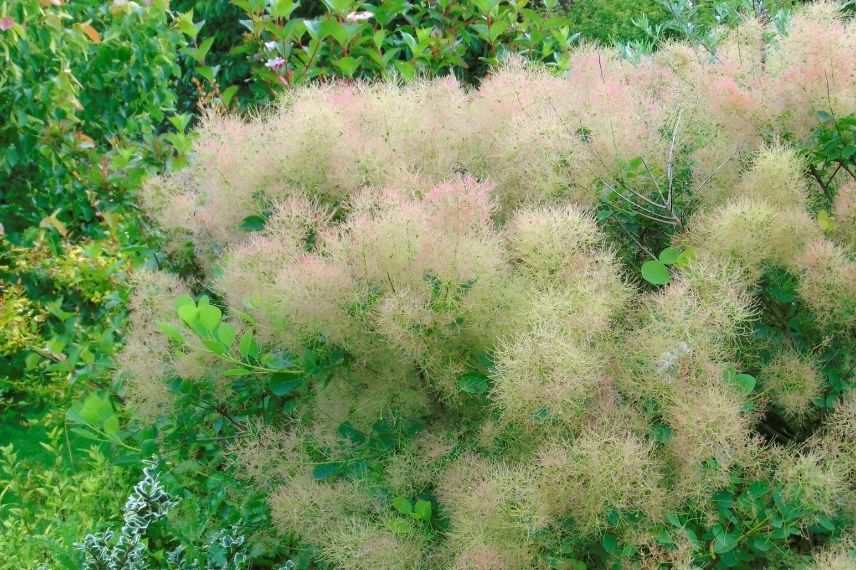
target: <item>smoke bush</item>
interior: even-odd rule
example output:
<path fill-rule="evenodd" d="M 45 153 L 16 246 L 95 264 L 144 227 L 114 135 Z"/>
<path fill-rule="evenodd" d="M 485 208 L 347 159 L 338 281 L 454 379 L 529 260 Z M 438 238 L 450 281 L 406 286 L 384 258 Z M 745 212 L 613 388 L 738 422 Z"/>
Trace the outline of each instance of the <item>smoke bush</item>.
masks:
<path fill-rule="evenodd" d="M 586 559 L 596 567 L 622 558 L 657 564 L 791 565 L 853 521 L 856 454 L 853 449 L 852 344 L 856 307 L 852 221 L 853 183 L 831 182 L 838 195 L 830 203 L 809 179 L 803 148 L 819 124 L 818 111 L 841 115 L 856 111 L 856 24 L 836 18 L 831 4 L 820 3 L 794 15 L 788 36 L 750 20 L 729 34 L 714 55 L 691 45 L 672 44 L 634 64 L 605 49 L 585 45 L 572 54 L 568 74 L 558 77 L 513 61 L 471 92 L 448 79 L 410 84 L 327 84 L 295 90 L 271 113 L 246 120 L 212 113 L 203 120 L 189 168 L 150 183 L 144 202 L 177 247 L 189 239 L 204 271 L 199 283 L 214 299 L 179 305 L 179 316 L 202 342 L 189 342 L 177 331 L 170 300 L 187 289 L 176 278 L 155 272 L 139 274 L 130 335 L 121 360 L 131 401 L 142 415 L 171 414 L 165 380 L 178 376 L 216 385 L 222 407 L 248 390 L 265 405 L 265 422 L 240 418 L 242 433 L 228 451 L 238 472 L 268 494 L 277 528 L 315 546 L 320 559 L 341 568 L 541 568 L 550 560 Z M 644 259 L 662 265 L 663 278 L 651 287 L 636 277 Z M 831 546 L 820 559 L 830 568 L 842 556 Z M 772 275 L 789 275 L 793 284 L 771 283 Z"/>

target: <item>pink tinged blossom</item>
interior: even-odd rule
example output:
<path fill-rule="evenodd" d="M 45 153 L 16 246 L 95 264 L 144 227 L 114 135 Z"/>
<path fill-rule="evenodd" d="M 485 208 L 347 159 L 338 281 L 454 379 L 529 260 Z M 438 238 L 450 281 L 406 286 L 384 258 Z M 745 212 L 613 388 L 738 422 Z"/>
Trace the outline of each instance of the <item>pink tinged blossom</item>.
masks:
<path fill-rule="evenodd" d="M 10 17 L 6 16 L 7 17 L 0 18 L 0 31 L 7 31 L 11 29 L 15 24 L 14 20 Z"/>
<path fill-rule="evenodd" d="M 272 70 L 278 70 L 285 66 L 285 60 L 281 57 L 276 57 L 268 60 L 265 64 L 265 66 Z"/>
<path fill-rule="evenodd" d="M 471 229 L 488 226 L 493 207 L 490 195 L 493 189 L 492 183 L 481 183 L 471 177 L 465 177 L 460 180 L 440 184 L 432 188 L 425 197 L 425 202 L 430 206 L 432 226 L 443 228 L 454 233 L 463 233 Z"/>
<path fill-rule="evenodd" d="M 359 22 L 366 21 L 372 18 L 373 14 L 369 12 L 364 11 L 358 12 L 355 11 L 348 14 L 345 19 L 349 22 Z"/>
<path fill-rule="evenodd" d="M 344 85 L 340 85 L 331 93 L 330 100 L 334 106 L 342 108 L 347 108 L 356 102 L 356 93 L 350 86 Z"/>

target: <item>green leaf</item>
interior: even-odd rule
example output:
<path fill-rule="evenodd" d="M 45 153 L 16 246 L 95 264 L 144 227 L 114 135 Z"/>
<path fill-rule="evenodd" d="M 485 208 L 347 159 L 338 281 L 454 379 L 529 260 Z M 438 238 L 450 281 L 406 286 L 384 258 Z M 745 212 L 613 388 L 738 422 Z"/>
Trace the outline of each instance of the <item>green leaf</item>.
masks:
<path fill-rule="evenodd" d="M 830 233 L 836 231 L 836 223 L 833 217 L 825 210 L 820 210 L 817 214 L 817 221 L 822 231 L 826 233 Z"/>
<path fill-rule="evenodd" d="M 400 496 L 393 499 L 392 504 L 393 508 L 400 513 L 405 515 L 409 515 L 413 513 L 413 505 L 411 501 L 404 497 Z"/>
<path fill-rule="evenodd" d="M 175 305 L 176 310 L 185 305 L 191 305 L 195 307 L 196 304 L 192 296 L 188 294 L 183 294 L 176 298 Z"/>
<path fill-rule="evenodd" d="M 231 101 L 236 93 L 238 92 L 239 86 L 235 85 L 231 85 L 223 90 L 221 94 L 221 101 L 225 107 L 229 107 Z"/>
<path fill-rule="evenodd" d="M 695 260 L 697 256 L 697 252 L 695 248 L 689 247 L 682 251 L 673 264 L 677 267 L 682 268 L 687 266 Z"/>
<path fill-rule="evenodd" d="M 106 419 L 103 423 L 103 431 L 109 436 L 114 439 L 120 439 L 118 436 L 120 429 L 120 424 L 118 416 L 114 414 Z"/>
<path fill-rule="evenodd" d="M 769 538 L 765 536 L 756 536 L 749 540 L 749 544 L 752 549 L 762 553 L 768 552 L 773 546 L 773 545 Z"/>
<path fill-rule="evenodd" d="M 484 376 L 478 373 L 473 372 L 462 375 L 459 379 L 458 385 L 462 392 L 472 395 L 479 395 L 484 394 L 488 391 L 489 387 L 488 379 Z"/>
<path fill-rule="evenodd" d="M 348 440 L 355 445 L 360 445 L 366 441 L 366 434 L 354 427 L 348 420 L 339 425 L 336 431 L 342 437 Z"/>
<path fill-rule="evenodd" d="M 754 389 L 757 383 L 756 379 L 752 376 L 748 374 L 736 374 L 733 379 L 733 383 L 739 387 L 742 392 L 746 394 L 750 394 Z"/>
<path fill-rule="evenodd" d="M 676 263 L 680 257 L 683 252 L 682 248 L 672 247 L 666 247 L 659 255 L 659 261 L 663 264 L 668 266 Z"/>
<path fill-rule="evenodd" d="M 659 261 L 646 261 L 642 266 L 641 270 L 642 276 L 646 281 L 654 285 L 662 285 L 667 284 L 670 280 L 670 274 L 668 268 L 664 264 Z"/>
<path fill-rule="evenodd" d="M 228 347 L 223 344 L 218 340 L 213 338 L 202 338 L 203 345 L 216 354 L 221 355 L 226 353 Z"/>
<path fill-rule="evenodd" d="M 413 80 L 416 74 L 416 70 L 415 66 L 411 63 L 406 61 L 395 61 L 395 66 L 401 76 L 405 81 L 409 81 Z"/>
<path fill-rule="evenodd" d="M 333 462 L 326 463 L 322 463 L 315 466 L 313 470 L 313 478 L 317 481 L 321 481 L 336 477 L 340 474 L 342 467 L 341 463 Z"/>
<path fill-rule="evenodd" d="M 197 23 L 193 23 L 193 8 L 187 12 L 179 15 L 175 20 L 175 25 L 178 30 L 190 38 L 195 39 L 198 33 L 204 24 L 204 21 Z"/>
<path fill-rule="evenodd" d="M 258 352 L 258 346 L 254 339 L 253 335 L 251 331 L 245 331 L 242 336 L 239 342 L 239 352 L 244 359 L 257 356 Z"/>
<path fill-rule="evenodd" d="M 677 514 L 673 512 L 669 512 L 666 516 L 666 520 L 673 526 L 677 528 L 683 528 L 683 525 L 679 519 Z"/>
<path fill-rule="evenodd" d="M 199 315 L 199 311 L 195 305 L 183 305 L 178 308 L 178 314 L 182 321 L 185 322 L 188 326 L 192 326 L 197 320 Z"/>
<path fill-rule="evenodd" d="M 351 37 L 351 32 L 348 26 L 333 19 L 322 19 L 319 24 L 319 31 L 321 39 L 329 36 L 333 37 L 338 44 L 343 47 L 347 44 Z"/>
<path fill-rule="evenodd" d="M 338 59 L 333 62 L 336 67 L 347 77 L 351 79 L 360 66 L 360 60 L 356 58 L 348 56 L 349 57 L 343 57 Z"/>
<path fill-rule="evenodd" d="M 86 398 L 77 413 L 80 418 L 86 423 L 95 426 L 100 426 L 110 417 L 114 415 L 114 413 L 112 405 L 107 397 L 103 397 L 97 393 L 91 392 Z"/>
<path fill-rule="evenodd" d="M 266 224 L 266 219 L 259 215 L 250 215 L 243 219 L 240 225 L 240 229 L 246 232 L 252 232 L 259 231 L 263 230 Z"/>
<path fill-rule="evenodd" d="M 343 16 L 354 10 L 354 0 L 323 0 L 323 2 L 329 11 L 335 14 Z"/>
<path fill-rule="evenodd" d="M 294 0 L 272 0 L 268 8 L 268 11 L 271 16 L 275 18 L 279 18 L 287 20 L 293 12 L 300 4 L 299 2 L 294 2 Z"/>
<path fill-rule="evenodd" d="M 213 36 L 206 39 L 197 47 L 188 47 L 182 48 L 181 52 L 190 57 L 199 65 L 203 65 L 206 56 L 214 42 L 214 38 Z"/>
<path fill-rule="evenodd" d="M 183 335 L 181 331 L 178 327 L 171 323 L 165 322 L 160 322 L 158 326 L 160 331 L 164 334 L 172 341 L 179 344 L 184 344 L 184 339 Z"/>
<path fill-rule="evenodd" d="M 618 555 L 620 551 L 619 550 L 617 538 L 613 535 L 608 533 L 603 535 L 602 540 L 602 545 L 605 551 L 610 554 L 614 555 Z"/>
<path fill-rule="evenodd" d="M 713 545 L 715 554 L 724 554 L 734 549 L 739 544 L 739 536 L 735 534 L 724 532 L 716 536 Z"/>
<path fill-rule="evenodd" d="M 221 323 L 217 330 L 216 335 L 218 339 L 221 343 L 227 347 L 230 347 L 236 336 L 236 332 L 235 327 L 228 323 Z"/>
<path fill-rule="evenodd" d="M 660 529 L 656 537 L 657 542 L 662 545 L 669 546 L 675 545 L 674 539 L 670 533 L 667 529 Z"/>
<path fill-rule="evenodd" d="M 413 515 L 416 519 L 427 522 L 431 520 L 432 512 L 432 505 L 430 501 L 424 500 L 418 500 L 415 505 Z"/>
<path fill-rule="evenodd" d="M 303 379 L 295 379 L 286 375 L 275 374 L 271 379 L 269 383 L 269 388 L 274 395 L 281 397 L 288 395 L 300 387 L 303 383 Z"/>
<path fill-rule="evenodd" d="M 219 70 L 219 66 L 199 66 L 195 68 L 195 72 L 206 79 L 211 83 L 214 83 L 217 72 Z"/>
<path fill-rule="evenodd" d="M 215 306 L 208 304 L 200 304 L 198 308 L 200 324 L 207 330 L 212 333 L 214 332 L 220 322 L 222 315 L 220 309 Z"/>

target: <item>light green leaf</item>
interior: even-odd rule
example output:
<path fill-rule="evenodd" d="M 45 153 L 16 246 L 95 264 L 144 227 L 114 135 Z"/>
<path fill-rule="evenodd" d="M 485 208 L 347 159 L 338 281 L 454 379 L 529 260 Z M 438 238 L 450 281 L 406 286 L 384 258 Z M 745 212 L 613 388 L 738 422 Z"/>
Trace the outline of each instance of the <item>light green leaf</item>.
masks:
<path fill-rule="evenodd" d="M 663 264 L 668 266 L 676 263 L 680 257 L 683 251 L 681 248 L 673 247 L 666 247 L 659 255 L 659 261 Z"/>
<path fill-rule="evenodd" d="M 432 505 L 430 501 L 422 500 L 418 500 L 415 505 L 414 508 L 413 516 L 417 519 L 425 522 L 430 521 L 432 514 Z"/>
<path fill-rule="evenodd" d="M 218 339 L 221 343 L 227 347 L 230 347 L 236 336 L 236 332 L 235 327 L 228 323 L 221 323 L 217 330 L 216 335 Z"/>
<path fill-rule="evenodd" d="M 697 256 L 697 252 L 695 248 L 691 247 L 686 247 L 680 254 L 674 264 L 677 267 L 682 268 L 687 266 L 695 260 Z"/>
<path fill-rule="evenodd" d="M 195 307 L 196 304 L 192 296 L 188 294 L 183 294 L 176 298 L 175 305 L 176 310 L 185 305 L 191 305 Z"/>
<path fill-rule="evenodd" d="M 413 80 L 416 74 L 416 70 L 415 66 L 411 63 L 407 61 L 395 61 L 395 66 L 401 76 L 405 81 L 409 81 Z"/>
<path fill-rule="evenodd" d="M 192 326 L 196 322 L 199 315 L 199 311 L 195 305 L 183 305 L 178 308 L 178 314 L 182 321 L 186 323 L 188 326 Z"/>
<path fill-rule="evenodd" d="M 187 12 L 180 14 L 175 20 L 175 25 L 178 30 L 190 38 L 195 39 L 204 24 L 204 21 L 196 23 L 193 22 L 193 8 Z"/>
<path fill-rule="evenodd" d="M 659 261 L 646 261 L 641 268 L 642 277 L 648 282 L 655 285 L 662 285 L 667 284 L 670 280 L 670 276 L 668 268 L 664 264 Z"/>
<path fill-rule="evenodd" d="M 269 14 L 275 18 L 288 19 L 296 8 L 299 7 L 300 3 L 293 0 L 272 0 L 268 8 Z"/>
<path fill-rule="evenodd" d="M 251 331 L 245 331 L 242 336 L 239 342 L 239 352 L 243 358 L 254 357 L 258 354 L 258 347 Z"/>
<path fill-rule="evenodd" d="M 214 332 L 220 322 L 222 315 L 220 309 L 215 306 L 208 304 L 200 304 L 198 309 L 199 315 L 199 321 L 202 326 L 210 332 Z"/>
<path fill-rule="evenodd" d="M 221 94 L 221 101 L 225 107 L 229 107 L 231 101 L 234 97 L 237 92 L 238 92 L 239 86 L 235 85 L 231 85 L 223 90 Z"/>
<path fill-rule="evenodd" d="M 400 496 L 395 498 L 392 503 L 393 508 L 400 513 L 405 515 L 409 515 L 413 513 L 413 505 L 411 501 L 404 497 Z"/>
<path fill-rule="evenodd" d="M 118 436 L 120 429 L 120 424 L 118 416 L 114 414 L 106 419 L 103 424 L 103 431 L 109 436 L 114 439 L 120 439 Z"/>
<path fill-rule="evenodd" d="M 184 344 L 184 339 L 183 335 L 181 331 L 178 327 L 171 323 L 165 322 L 160 322 L 159 327 L 160 331 L 167 336 L 170 340 L 179 344 Z"/>
<path fill-rule="evenodd" d="M 348 56 L 346 57 L 340 58 L 334 61 L 334 65 L 348 78 L 352 78 L 354 74 L 358 69 L 360 65 L 360 59 Z"/>
<path fill-rule="evenodd" d="M 97 393 L 93 392 L 87 396 L 78 412 L 79 417 L 86 423 L 95 426 L 99 426 L 105 422 L 108 418 L 114 415 L 112 405 L 107 397 L 103 397 Z"/>
<path fill-rule="evenodd" d="M 745 394 L 750 394 L 754 389 L 757 383 L 756 379 L 752 376 L 748 374 L 736 374 L 733 378 L 733 383 L 739 387 L 741 391 Z"/>
<path fill-rule="evenodd" d="M 836 229 L 836 223 L 833 217 L 825 210 L 820 210 L 817 214 L 817 220 L 818 224 L 823 232 L 828 233 L 834 232 Z"/>

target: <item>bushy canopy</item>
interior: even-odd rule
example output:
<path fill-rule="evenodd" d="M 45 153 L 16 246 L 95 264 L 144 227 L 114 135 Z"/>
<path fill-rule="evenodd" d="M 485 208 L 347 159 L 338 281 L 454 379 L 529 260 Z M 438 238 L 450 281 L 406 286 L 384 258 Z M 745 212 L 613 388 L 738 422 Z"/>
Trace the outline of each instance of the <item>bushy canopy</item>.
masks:
<path fill-rule="evenodd" d="M 844 169 L 831 177 L 832 201 L 808 177 L 804 150 L 824 118 L 856 113 L 856 24 L 840 20 L 832 5 L 820 3 L 796 14 L 783 36 L 752 20 L 733 31 L 714 53 L 675 43 L 634 64 L 603 48 L 582 47 L 572 55 L 569 73 L 562 78 L 513 62 L 469 93 L 449 78 L 410 85 L 331 84 L 295 90 L 274 113 L 248 120 L 211 113 L 201 127 L 190 168 L 151 183 L 145 198 L 147 210 L 171 233 L 176 248 L 189 239 L 205 274 L 193 289 L 208 291 L 225 316 L 224 348 L 244 334 L 240 355 L 250 361 L 255 350 L 340 354 L 340 363 L 322 381 L 304 378 L 299 402 L 233 448 L 237 468 L 269 495 L 278 529 L 313 545 L 336 568 L 546 569 L 548 554 L 569 559 L 624 554 L 645 567 L 705 565 L 706 556 L 766 556 L 770 564 L 791 567 L 811 545 L 832 540 L 816 526 L 854 515 L 853 396 L 839 404 L 827 370 L 829 347 L 851 346 L 856 328 L 856 276 L 853 183 Z M 214 385 L 229 400 L 235 371 L 216 343 L 168 342 L 157 324 L 178 322 L 171 299 L 189 287 L 164 273 L 140 273 L 123 373 L 129 397 L 144 415 L 171 414 L 168 381 L 176 376 Z M 721 493 L 746 491 L 757 504 L 798 505 L 777 548 L 746 546 L 770 519 L 745 533 L 722 515 Z M 817 342 L 808 349 L 791 322 L 781 342 L 767 342 L 757 329 L 777 317 L 767 300 L 772 275 L 788 275 L 796 284 L 793 294 Z M 664 248 L 665 278 L 639 280 L 639 266 Z M 381 454 L 369 446 L 380 427 L 396 434 Z M 820 557 L 821 567 L 834 568 L 843 555 L 833 548 Z M 750 508 L 734 504 L 732 517 L 750 521 Z M 692 528 L 712 528 L 710 550 Z M 771 416 L 791 435 L 774 437 Z M 846 384 L 853 367 L 837 371 L 836 382 Z"/>

